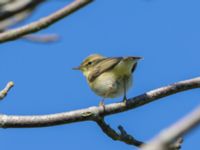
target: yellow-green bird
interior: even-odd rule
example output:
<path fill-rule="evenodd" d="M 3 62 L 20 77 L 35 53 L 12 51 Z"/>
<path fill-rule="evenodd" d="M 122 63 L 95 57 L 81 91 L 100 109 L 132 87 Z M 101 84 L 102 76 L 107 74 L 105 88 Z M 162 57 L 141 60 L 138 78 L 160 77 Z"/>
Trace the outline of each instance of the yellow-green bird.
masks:
<path fill-rule="evenodd" d="M 132 83 L 132 74 L 134 71 L 137 65 L 138 59 L 139 61 L 142 57 L 135 56 L 121 57 L 105 57 L 101 55 L 97 54 L 93 54 L 89 56 L 77 67 L 72 69 L 79 70 L 81 70 L 86 78 L 89 85 L 92 90 L 98 95 L 104 98 L 102 100 L 99 105 L 104 105 L 104 99 L 107 98 L 114 98 L 123 95 L 123 101 L 127 101 L 126 94 L 127 90 L 131 87 Z"/>

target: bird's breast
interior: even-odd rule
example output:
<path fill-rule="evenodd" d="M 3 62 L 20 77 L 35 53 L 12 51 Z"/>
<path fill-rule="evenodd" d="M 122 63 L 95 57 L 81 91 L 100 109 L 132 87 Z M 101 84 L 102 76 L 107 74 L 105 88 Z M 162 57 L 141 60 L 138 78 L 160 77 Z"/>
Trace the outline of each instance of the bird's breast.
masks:
<path fill-rule="evenodd" d="M 108 97 L 112 98 L 121 96 L 124 92 L 124 76 L 115 72 L 111 71 L 108 71 L 103 73 L 99 76 L 92 82 L 88 82 L 92 90 L 98 95 L 102 97 Z M 132 78 L 131 74 L 128 76 L 126 76 L 127 80 L 126 81 L 126 89 L 128 90 L 130 87 L 132 83 Z"/>

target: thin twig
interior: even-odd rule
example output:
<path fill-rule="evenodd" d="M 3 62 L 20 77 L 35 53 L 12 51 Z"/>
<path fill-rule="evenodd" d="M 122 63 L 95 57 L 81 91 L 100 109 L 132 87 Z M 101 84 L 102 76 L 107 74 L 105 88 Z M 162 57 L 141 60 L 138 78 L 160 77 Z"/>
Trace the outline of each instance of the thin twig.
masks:
<path fill-rule="evenodd" d="M 14 85 L 14 82 L 10 81 L 11 82 L 8 82 L 4 89 L 0 91 L 0 100 L 1 100 L 6 97 L 7 94 Z"/>
<path fill-rule="evenodd" d="M 31 42 L 44 43 L 49 43 L 53 42 L 58 41 L 59 37 L 59 35 L 57 34 L 30 34 L 23 36 L 22 39 L 27 40 Z M 5 32 L 6 30 L 0 30 L 0 32 Z M 0 28 L 1 29 L 1 26 Z"/>
<path fill-rule="evenodd" d="M 105 134 L 111 138 L 116 141 L 117 140 L 125 143 L 131 145 L 138 147 L 142 147 L 140 146 L 144 144 L 144 142 L 137 140 L 132 136 L 127 133 L 122 126 L 118 126 L 118 128 L 120 132 L 121 133 L 118 133 L 108 125 L 102 117 L 99 117 L 96 121 L 97 123 Z"/>
<path fill-rule="evenodd" d="M 43 35 L 29 34 L 30 35 L 26 35 L 23 37 L 22 38 L 29 41 L 33 42 L 48 43 L 57 41 L 59 38 L 60 37 L 56 34 L 47 34 Z"/>
<path fill-rule="evenodd" d="M 48 27 L 59 20 L 69 15 L 86 5 L 93 1 L 94 0 L 76 0 L 67 6 L 50 15 L 39 20 L 31 23 L 27 25 L 23 26 L 19 28 L 7 31 L 0 34 L 0 43 L 6 42 L 17 39 L 18 38 L 31 33 L 36 32 Z"/>
<path fill-rule="evenodd" d="M 149 144 L 143 146 L 142 150 L 168 150 L 170 145 L 180 137 L 187 133 L 191 130 L 198 126 L 200 123 L 200 105 L 199 107 L 195 109 L 195 110 L 179 121 L 167 129 L 163 130 L 160 134 L 150 141 Z"/>
<path fill-rule="evenodd" d="M 28 10 L 18 13 L 12 17 L 7 19 L 3 21 L 1 21 L 0 26 L 0 32 L 2 33 L 6 31 L 7 28 L 8 30 L 8 26 L 9 27 L 16 24 L 20 22 L 22 22 L 22 20 L 25 20 L 29 15 L 30 17 L 30 15 L 32 11 L 30 8 L 29 10 Z"/>
<path fill-rule="evenodd" d="M 75 110 L 67 112 L 60 113 L 47 115 L 24 116 L 8 115 L 0 115 L 0 127 L 5 128 L 12 128 L 33 127 L 40 127 L 51 126 L 70 123 L 84 121 L 93 120 L 93 121 L 97 119 L 97 117 L 101 116 L 102 117 L 110 115 L 115 114 L 133 109 L 149 103 L 161 98 L 164 97 L 180 92 L 192 89 L 199 88 L 200 88 L 200 77 L 196 78 L 195 78 L 175 83 L 174 84 L 163 87 L 156 89 L 135 97 L 133 98 L 128 99 L 126 103 L 123 102 L 110 104 L 102 108 L 103 107 L 91 107 L 84 109 Z"/>
<path fill-rule="evenodd" d="M 105 121 L 103 117 L 98 117 L 96 121 L 99 126 L 106 135 L 112 139 L 116 141 L 120 141 L 130 145 L 136 146 L 136 147 L 140 148 L 146 144 L 146 143 L 143 142 L 136 139 L 131 135 L 126 132 L 124 128 L 120 125 L 119 127 L 118 125 L 118 128 L 120 132 L 120 133 L 117 132 L 108 125 Z M 182 142 L 183 142 L 183 139 L 182 138 L 178 138 L 176 141 L 170 144 L 169 145 L 168 150 L 180 150 Z"/>
<path fill-rule="evenodd" d="M 8 2 L 8 3 L 1 5 L 0 10 L 0 19 L 1 23 L 2 21 L 11 17 L 17 14 L 28 10 L 33 9 L 43 2 L 47 0 L 30 0 L 28 1 L 18 0 L 16 1 Z"/>
<path fill-rule="evenodd" d="M 181 137 L 179 137 L 176 141 L 171 143 L 172 144 L 169 144 L 168 150 L 180 150 L 183 142 L 183 138 Z"/>

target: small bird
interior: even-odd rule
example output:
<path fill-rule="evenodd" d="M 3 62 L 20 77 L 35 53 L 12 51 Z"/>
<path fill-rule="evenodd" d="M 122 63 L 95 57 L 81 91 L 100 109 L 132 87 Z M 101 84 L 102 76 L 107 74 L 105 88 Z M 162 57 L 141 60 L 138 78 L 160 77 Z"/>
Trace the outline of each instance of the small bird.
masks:
<path fill-rule="evenodd" d="M 81 65 L 72 69 L 77 70 L 81 70 L 84 75 L 85 76 L 90 87 L 95 93 L 103 98 L 99 105 L 103 105 L 104 107 L 104 102 L 105 98 L 114 98 L 123 95 L 123 102 L 126 102 L 127 99 L 126 94 L 127 90 L 131 87 L 132 83 L 132 74 L 135 70 L 137 63 L 142 57 L 135 56 L 121 57 L 105 57 L 101 55 L 97 54 L 93 54 L 89 56 L 80 64 Z"/>

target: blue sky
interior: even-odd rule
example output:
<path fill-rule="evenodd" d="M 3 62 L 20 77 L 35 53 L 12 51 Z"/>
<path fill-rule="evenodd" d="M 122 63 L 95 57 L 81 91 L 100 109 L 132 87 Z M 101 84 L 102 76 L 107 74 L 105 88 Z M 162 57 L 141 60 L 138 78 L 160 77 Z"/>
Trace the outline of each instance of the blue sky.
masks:
<path fill-rule="evenodd" d="M 133 97 L 144 92 L 178 81 L 199 76 L 200 63 L 199 59 L 200 53 L 200 23 L 199 19 L 200 9 L 199 10 L 200 0 L 128 0 L 124 1 L 120 0 L 98 0 L 81 10 L 57 23 L 40 33 L 57 33 L 62 37 L 59 42 L 48 44 L 38 44 L 20 40 L 0 45 L 1 58 L 0 63 L 1 73 L 0 86 L 2 89 L 9 80 L 15 81 L 15 86 L 3 102 L 2 100 L 0 104 L 0 112 L 4 114 L 27 115 L 48 114 L 84 108 L 98 104 L 101 98 L 95 95 L 89 88 L 83 75 L 79 72 L 70 69 L 78 64 L 87 56 L 93 53 L 98 53 L 107 56 L 123 56 L 136 55 L 143 56 L 144 60 L 140 61 L 134 76 L 134 87 L 129 90 L 128 97 Z M 121 142 L 114 142 L 104 134 L 94 122 L 82 122 L 73 124 L 52 127 L 32 129 L 1 129 L 0 143 L 1 147 L 7 150 L 17 149 L 24 150 L 46 149 L 51 150 L 57 149 L 62 150 L 69 149 L 78 150 L 82 149 L 93 150 L 111 149 L 120 150 L 131 150 L 134 148 Z M 147 141 L 156 135 L 161 130 L 167 127 L 199 105 L 199 88 L 167 97 L 152 103 L 127 112 L 107 117 L 106 120 L 115 130 L 120 123 L 128 132 L 140 140 Z M 64 1 L 51 1 L 42 5 L 26 23 L 36 20 L 51 13 L 65 5 Z M 200 138 L 200 128 L 189 134 L 185 138 L 183 146 L 183 150 L 191 150 L 200 148 L 199 140 Z M 119 102 L 121 98 L 109 99 L 105 103 Z"/>

